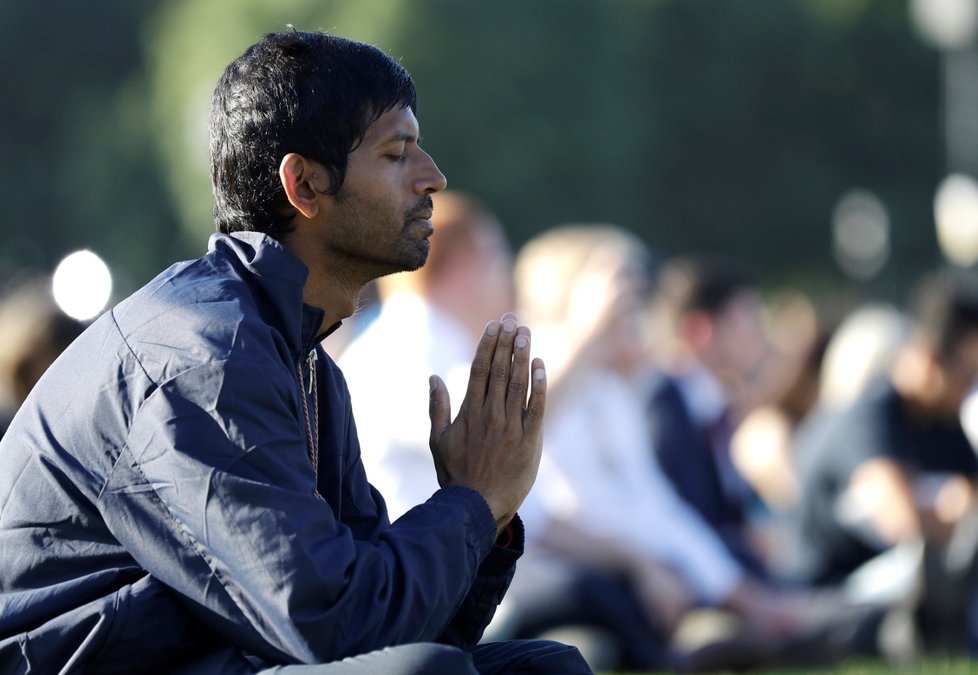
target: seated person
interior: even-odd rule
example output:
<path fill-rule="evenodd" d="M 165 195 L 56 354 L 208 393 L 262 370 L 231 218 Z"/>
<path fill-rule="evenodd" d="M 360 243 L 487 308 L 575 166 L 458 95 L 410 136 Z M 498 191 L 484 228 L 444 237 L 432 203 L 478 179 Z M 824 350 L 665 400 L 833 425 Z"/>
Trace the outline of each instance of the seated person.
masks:
<path fill-rule="evenodd" d="M 683 499 L 712 527 L 734 557 L 756 576 L 771 576 L 763 559 L 761 537 L 752 530 L 751 509 L 760 503 L 750 484 L 736 467 L 731 454 L 731 437 L 745 409 L 738 404 L 747 399 L 755 371 L 761 366 L 766 350 L 766 339 L 761 327 L 761 303 L 759 293 L 749 274 L 728 260 L 704 256 L 690 256 L 667 261 L 658 274 L 658 288 L 652 303 L 673 344 L 663 357 L 661 371 L 650 380 L 647 410 L 654 451 L 662 470 Z"/>
<path fill-rule="evenodd" d="M 941 548 L 974 504 L 974 484 L 978 476 L 978 459 L 961 426 L 959 409 L 978 371 L 978 296 L 972 283 L 950 274 L 935 274 L 920 284 L 910 308 L 911 334 L 895 357 L 887 375 L 867 389 L 850 407 L 810 427 L 798 441 L 804 464 L 795 555 L 791 568 L 794 577 L 811 584 L 837 584 L 849 578 L 858 568 L 898 544 L 920 540 Z M 959 588 L 959 596 L 967 597 L 967 591 Z"/>
<path fill-rule="evenodd" d="M 542 360 L 530 358 L 530 333 L 510 315 L 489 323 L 478 344 L 461 414 L 452 422 L 448 392 L 440 377 L 430 379 L 431 446 L 440 486 L 429 499 L 391 524 L 381 495 L 367 482 L 344 377 L 318 343 L 354 309 L 361 286 L 379 276 L 420 267 L 427 257 L 433 194 L 445 187 L 445 178 L 420 146 L 414 83 L 401 65 L 374 47 L 322 33 L 290 31 L 266 36 L 231 63 L 217 83 L 210 114 L 212 176 L 218 229 L 203 257 L 176 264 L 93 323 L 42 376 L 0 443 L 0 672 L 167 672 L 250 673 L 289 664 L 296 673 L 591 672 L 575 648 L 547 641 L 477 644 L 511 579 L 524 537 L 516 512 L 532 484 L 540 457 L 546 378 Z"/>

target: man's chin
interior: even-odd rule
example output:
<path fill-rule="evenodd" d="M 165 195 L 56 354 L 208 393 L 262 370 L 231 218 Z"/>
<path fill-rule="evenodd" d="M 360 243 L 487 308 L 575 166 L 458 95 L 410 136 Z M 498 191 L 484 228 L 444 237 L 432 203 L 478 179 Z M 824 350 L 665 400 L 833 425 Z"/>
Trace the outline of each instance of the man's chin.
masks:
<path fill-rule="evenodd" d="M 417 255 L 413 262 L 413 266 L 406 267 L 404 271 L 413 271 L 422 268 L 427 260 L 429 254 L 430 246 L 429 241 L 426 239 L 418 243 L 423 245 L 417 249 Z"/>
<path fill-rule="evenodd" d="M 428 255 L 428 251 L 424 250 L 415 256 L 402 258 L 397 266 L 393 266 L 381 275 L 382 276 L 415 271 L 423 267 L 427 260 Z"/>

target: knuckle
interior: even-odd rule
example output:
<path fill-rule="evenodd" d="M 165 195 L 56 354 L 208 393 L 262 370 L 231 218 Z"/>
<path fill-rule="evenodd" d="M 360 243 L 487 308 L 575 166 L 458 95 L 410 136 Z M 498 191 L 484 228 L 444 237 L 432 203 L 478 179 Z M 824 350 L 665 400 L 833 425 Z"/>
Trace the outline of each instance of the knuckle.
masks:
<path fill-rule="evenodd" d="M 490 373 L 490 369 L 488 365 L 482 362 L 477 361 L 472 364 L 470 372 L 471 376 L 478 378 L 482 378 L 486 377 Z"/>
<path fill-rule="evenodd" d="M 544 417 L 544 412 L 542 408 L 535 407 L 531 407 L 527 409 L 526 414 L 529 419 L 535 422 L 541 422 Z"/>
<path fill-rule="evenodd" d="M 507 378 L 508 374 L 508 366 L 500 364 L 492 366 L 491 371 L 491 377 L 494 379 L 503 379 Z"/>
<path fill-rule="evenodd" d="M 508 385 L 508 391 L 512 394 L 519 395 L 525 393 L 526 389 L 524 382 L 517 380 L 511 380 Z"/>

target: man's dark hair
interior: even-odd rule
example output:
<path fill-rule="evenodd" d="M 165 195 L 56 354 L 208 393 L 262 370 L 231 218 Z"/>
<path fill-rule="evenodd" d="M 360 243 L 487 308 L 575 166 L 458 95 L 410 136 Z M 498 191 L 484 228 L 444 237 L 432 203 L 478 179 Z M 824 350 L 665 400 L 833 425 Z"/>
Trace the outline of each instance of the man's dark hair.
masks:
<path fill-rule="evenodd" d="M 942 359 L 952 354 L 963 337 L 978 333 L 978 282 L 966 272 L 953 270 L 943 270 L 927 276 L 917 285 L 911 297 L 910 312 L 916 334 L 930 345 L 936 355 Z"/>
<path fill-rule="evenodd" d="M 294 152 L 323 164 L 330 178 L 329 194 L 336 194 L 345 179 L 348 156 L 362 140 L 367 128 L 385 112 L 402 106 L 416 112 L 416 94 L 412 78 L 400 64 L 373 46 L 318 32 L 289 31 L 269 34 L 249 48 L 226 68 L 213 93 L 209 119 L 210 149 L 215 225 L 222 232 L 245 230 L 261 231 L 276 237 L 289 231 L 294 212 L 279 181 L 279 165 L 284 155 Z"/>
<path fill-rule="evenodd" d="M 693 254 L 666 261 L 659 271 L 657 277 L 658 297 L 666 306 L 667 311 L 677 318 L 694 311 L 701 311 L 714 317 L 722 312 L 731 300 L 743 292 L 757 290 L 757 282 L 750 271 L 734 261 L 711 254 Z"/>

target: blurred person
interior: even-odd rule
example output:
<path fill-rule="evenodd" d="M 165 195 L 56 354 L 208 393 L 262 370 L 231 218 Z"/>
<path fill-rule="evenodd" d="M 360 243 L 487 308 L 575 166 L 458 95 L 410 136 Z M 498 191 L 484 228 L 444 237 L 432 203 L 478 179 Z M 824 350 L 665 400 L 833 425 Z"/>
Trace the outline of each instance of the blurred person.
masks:
<path fill-rule="evenodd" d="M 338 363 L 348 378 L 354 414 L 357 420 L 364 466 L 372 484 L 384 495 L 389 514 L 393 519 L 426 500 L 439 488 L 430 450 L 426 397 L 417 395 L 432 372 L 443 378 L 456 409 L 463 397 L 476 344 L 488 321 L 513 309 L 512 258 L 502 227 L 495 216 L 473 195 L 449 191 L 433 195 L 432 233 L 426 265 L 415 271 L 377 279 L 378 314 L 342 354 Z"/>
<path fill-rule="evenodd" d="M 791 573 L 794 557 L 793 544 L 803 476 L 807 474 L 810 459 L 805 452 L 812 448 L 811 436 L 825 430 L 825 422 L 849 405 L 869 386 L 885 373 L 906 336 L 906 319 L 895 307 L 881 303 L 869 303 L 851 312 L 833 329 L 819 329 L 817 315 L 806 320 L 804 308 L 797 306 L 789 312 L 788 319 L 797 324 L 794 329 L 776 330 L 771 341 L 776 347 L 775 352 L 784 355 L 794 346 L 796 359 L 776 357 L 763 370 L 778 370 L 782 377 L 782 390 L 772 400 L 749 411 L 732 435 L 731 450 L 734 463 L 764 502 L 770 517 L 767 522 L 765 561 L 777 578 Z"/>
<path fill-rule="evenodd" d="M 926 644 L 962 648 L 965 602 L 972 590 L 969 576 L 974 563 L 974 544 L 956 573 L 942 562 L 958 527 L 974 509 L 978 461 L 960 423 L 960 407 L 978 372 L 978 288 L 973 279 L 949 273 L 933 273 L 919 284 L 910 303 L 911 330 L 882 378 L 869 386 L 851 405 L 825 420 L 805 440 L 803 481 L 793 574 L 811 584 L 845 584 L 854 592 L 861 592 L 858 584 L 870 581 L 881 601 L 907 602 L 906 596 L 924 591 L 915 616 Z M 922 543 L 926 558 L 896 557 L 901 551 L 914 550 Z M 918 574 L 924 574 L 924 588 L 919 587 Z"/>
<path fill-rule="evenodd" d="M 780 592 L 755 581 L 693 508 L 681 499 L 662 472 L 652 451 L 638 383 L 648 361 L 647 340 L 643 332 L 643 309 L 648 253 L 641 241 L 617 227 L 604 225 L 569 225 L 550 230 L 527 243 L 517 255 L 516 280 L 519 312 L 533 321 L 537 346 L 547 358 L 550 369 L 549 412 L 539 477 L 524 506 L 528 557 L 515 580 L 508 603 L 528 602 L 560 577 L 589 574 L 596 579 L 613 580 L 629 592 L 617 607 L 621 617 L 635 617 L 631 631 L 645 633 L 645 638 L 627 637 L 628 642 L 659 645 L 667 662 L 693 668 L 690 654 L 668 652 L 676 630 L 694 607 L 721 607 L 738 619 L 742 631 L 720 651 L 709 651 L 712 666 L 726 666 L 772 658 L 809 626 L 802 597 Z"/>
<path fill-rule="evenodd" d="M 805 425 L 820 396 L 822 363 L 829 337 L 811 300 L 801 291 L 781 290 L 765 303 L 764 326 L 771 347 L 761 369 L 755 400 L 733 433 L 730 444 L 732 462 L 764 504 L 763 515 L 753 517 L 754 529 L 763 536 L 761 557 L 769 569 L 782 554 L 790 531 L 790 518 L 797 504 L 800 488 L 795 451 L 795 436 Z"/>
<path fill-rule="evenodd" d="M 61 311 L 53 299 L 48 278 L 23 283 L 7 293 L 0 304 L 0 436 L 2 436 L 14 414 L 27 397 L 36 382 L 59 355 L 82 331 L 85 326 Z"/>
<path fill-rule="evenodd" d="M 869 302 L 850 311 L 834 329 L 825 346 L 819 372 L 818 397 L 809 413 L 799 425 L 793 447 L 793 461 L 799 482 L 792 506 L 797 509 L 801 489 L 800 477 L 810 474 L 809 464 L 816 458 L 810 455 L 818 450 L 820 443 L 816 438 L 831 429 L 833 421 L 841 411 L 848 409 L 872 386 L 885 377 L 892 367 L 895 359 L 909 337 L 910 323 L 906 314 L 889 303 Z"/>
<path fill-rule="evenodd" d="M 907 339 L 909 330 L 908 320 L 904 313 L 888 303 L 873 302 L 858 307 L 847 315 L 833 332 L 826 349 L 820 376 L 818 408 L 836 410 L 847 407 L 856 401 L 868 387 L 888 372 L 896 356 Z"/>
<path fill-rule="evenodd" d="M 282 666 L 295 673 L 590 672 L 575 648 L 545 641 L 477 644 L 511 578 L 524 541 L 517 510 L 533 482 L 540 454 L 546 380 L 543 361 L 530 358 L 530 332 L 511 315 L 489 322 L 478 343 L 461 412 L 452 422 L 448 392 L 439 376 L 430 378 L 431 448 L 441 487 L 425 502 L 390 524 L 382 496 L 367 483 L 344 377 L 318 344 L 354 308 L 360 288 L 374 278 L 422 266 L 427 256 L 433 194 L 445 188 L 445 178 L 419 143 L 415 88 L 405 69 L 377 48 L 331 35 L 293 30 L 267 35 L 227 66 L 213 94 L 209 124 L 216 233 L 204 257 L 176 264 L 94 322 L 42 376 L 0 443 L 0 672 L 188 672 L 249 673 Z"/>
<path fill-rule="evenodd" d="M 735 464 L 731 453 L 731 436 L 745 413 L 757 398 L 752 390 L 770 347 L 761 325 L 761 295 L 752 275 L 735 262 L 715 256 L 689 255 L 666 261 L 659 271 L 652 310 L 659 313 L 672 341 L 660 372 L 653 378 L 647 402 L 653 448 L 660 466 L 679 494 L 712 527 L 734 557 L 756 576 L 770 576 L 762 555 L 762 539 L 752 526 L 752 511 L 759 503 L 756 493 Z"/>

